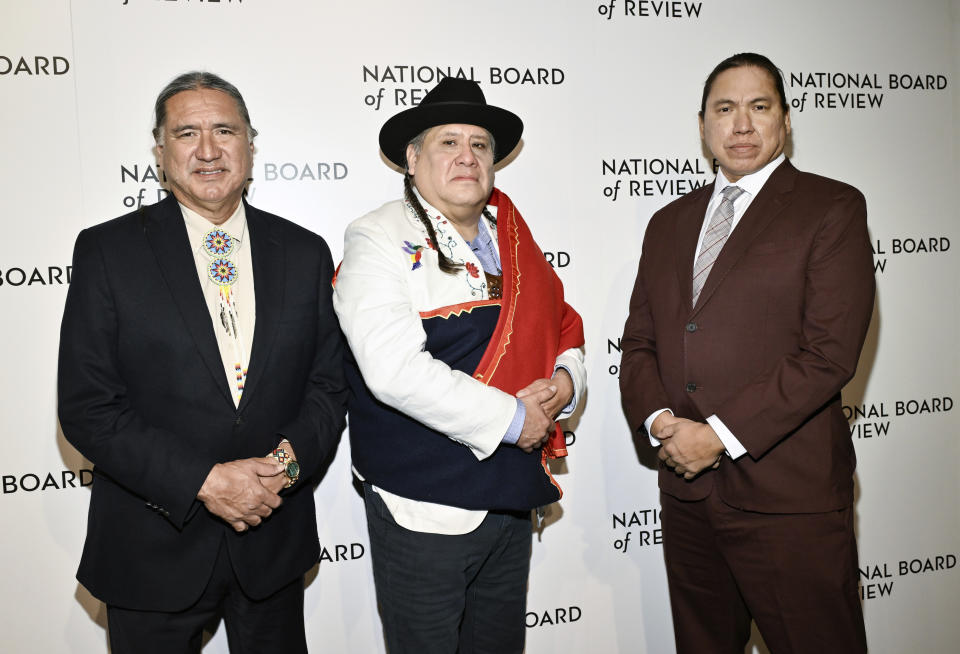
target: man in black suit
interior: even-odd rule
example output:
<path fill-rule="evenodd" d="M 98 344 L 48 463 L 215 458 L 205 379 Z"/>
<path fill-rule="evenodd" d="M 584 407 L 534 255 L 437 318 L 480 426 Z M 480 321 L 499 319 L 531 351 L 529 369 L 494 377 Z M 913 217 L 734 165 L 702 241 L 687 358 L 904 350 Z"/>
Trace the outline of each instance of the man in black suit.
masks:
<path fill-rule="evenodd" d="M 252 169 L 254 131 L 240 91 L 214 74 L 194 72 L 175 78 L 156 99 L 156 147 L 171 194 L 160 203 L 82 231 L 77 240 L 61 335 L 58 384 L 60 421 L 66 438 L 95 465 L 87 535 L 77 579 L 107 605 L 111 652 L 199 652 L 203 626 L 223 614 L 231 652 L 306 652 L 303 617 L 303 574 L 316 563 L 319 553 L 311 479 L 335 448 L 344 424 L 344 389 L 339 328 L 331 305 L 332 258 L 323 239 L 301 227 L 248 205 L 241 197 Z"/>

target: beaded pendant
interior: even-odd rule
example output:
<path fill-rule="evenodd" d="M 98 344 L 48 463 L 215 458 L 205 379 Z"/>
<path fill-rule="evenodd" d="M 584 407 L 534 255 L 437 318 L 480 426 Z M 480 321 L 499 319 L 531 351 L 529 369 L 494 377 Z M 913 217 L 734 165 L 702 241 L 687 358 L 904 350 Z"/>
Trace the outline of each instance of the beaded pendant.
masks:
<path fill-rule="evenodd" d="M 224 258 L 218 258 L 211 262 L 208 268 L 208 274 L 211 280 L 219 286 L 230 286 L 235 282 L 238 276 L 237 270 L 235 265 L 231 260 Z"/>
<path fill-rule="evenodd" d="M 234 366 L 235 376 L 235 396 L 238 402 L 242 395 L 246 377 L 245 354 L 242 347 L 242 338 L 240 332 L 240 323 L 236 303 L 236 298 L 231 295 L 231 287 L 238 278 L 238 270 L 236 265 L 229 257 L 237 247 L 237 240 L 223 229 L 215 228 L 204 235 L 202 243 L 203 249 L 212 260 L 207 268 L 207 275 L 212 282 L 217 285 L 219 292 L 219 305 L 218 310 L 220 321 L 226 335 L 230 338 L 236 362 Z"/>
<path fill-rule="evenodd" d="M 228 256 L 233 252 L 236 241 L 230 234 L 221 229 L 215 229 L 208 232 L 203 239 L 203 245 L 206 251 L 213 257 L 224 257 Z"/>

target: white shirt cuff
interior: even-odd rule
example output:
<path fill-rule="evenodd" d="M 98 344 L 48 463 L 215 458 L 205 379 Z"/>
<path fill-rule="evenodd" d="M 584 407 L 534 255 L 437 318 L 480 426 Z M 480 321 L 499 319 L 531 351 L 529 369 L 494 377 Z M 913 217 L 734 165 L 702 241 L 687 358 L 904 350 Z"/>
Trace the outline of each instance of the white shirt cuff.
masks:
<path fill-rule="evenodd" d="M 648 435 L 649 440 L 652 446 L 657 447 L 662 443 L 653 436 L 651 431 L 652 425 L 656 419 L 661 413 L 668 412 L 673 415 L 671 410 L 666 408 L 653 412 L 644 422 L 644 427 Z"/>
<path fill-rule="evenodd" d="M 719 418 L 715 414 L 710 416 L 706 419 L 707 423 L 711 426 L 723 444 L 729 457 L 734 460 L 744 455 L 747 451 L 740 441 L 727 428 Z"/>

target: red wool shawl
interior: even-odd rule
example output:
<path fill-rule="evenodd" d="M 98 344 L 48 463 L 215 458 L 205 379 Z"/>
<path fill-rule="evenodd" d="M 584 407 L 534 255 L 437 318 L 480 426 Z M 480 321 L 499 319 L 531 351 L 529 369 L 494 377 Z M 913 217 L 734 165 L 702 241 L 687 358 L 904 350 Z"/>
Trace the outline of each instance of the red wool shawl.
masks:
<path fill-rule="evenodd" d="M 495 188 L 488 203 L 497 207 L 497 232 L 503 278 L 503 287 L 500 316 L 488 346 L 473 376 L 479 380 L 513 395 L 536 379 L 552 377 L 557 356 L 568 349 L 582 346 L 585 342 L 581 316 L 564 299 L 563 284 L 534 240 L 527 225 L 508 196 Z M 542 450 L 541 459 L 545 466 L 546 459 L 567 456 L 565 440 L 559 425 L 555 423 L 554 432 Z"/>

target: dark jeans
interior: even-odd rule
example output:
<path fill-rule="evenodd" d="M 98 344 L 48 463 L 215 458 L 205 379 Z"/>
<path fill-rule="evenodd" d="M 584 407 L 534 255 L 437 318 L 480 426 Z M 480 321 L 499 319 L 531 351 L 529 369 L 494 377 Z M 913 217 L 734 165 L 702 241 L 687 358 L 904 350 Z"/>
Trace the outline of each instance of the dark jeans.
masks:
<path fill-rule="evenodd" d="M 261 654 L 275 652 L 286 654 L 307 653 L 304 623 L 304 592 L 303 579 L 298 579 L 263 600 L 252 600 L 243 593 L 233 572 L 226 546 L 221 545 L 211 578 L 200 599 L 187 610 L 176 612 L 164 612 L 131 610 L 108 605 L 108 630 L 112 654 L 198 654 L 201 650 L 203 628 L 213 620 L 224 619 L 230 652 L 234 654 Z"/>
<path fill-rule="evenodd" d="M 410 531 L 396 524 L 380 496 L 365 482 L 364 493 L 377 598 L 389 654 L 520 654 L 524 648 L 526 596 L 531 544 L 531 525 L 529 512 L 490 512 L 475 531 L 461 535 L 443 535 Z"/>

